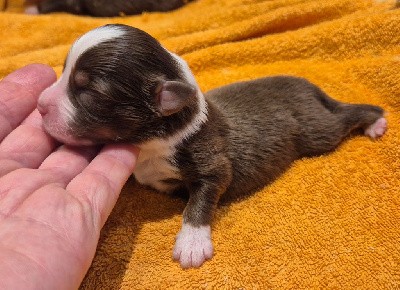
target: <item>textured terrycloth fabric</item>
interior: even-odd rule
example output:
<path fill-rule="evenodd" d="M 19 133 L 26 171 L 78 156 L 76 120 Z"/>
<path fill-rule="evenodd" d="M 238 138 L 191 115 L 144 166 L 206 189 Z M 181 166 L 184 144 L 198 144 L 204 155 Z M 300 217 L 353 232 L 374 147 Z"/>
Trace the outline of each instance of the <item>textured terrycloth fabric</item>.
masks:
<path fill-rule="evenodd" d="M 204 91 L 232 82 L 279 74 L 289 74 L 308 78 L 336 99 L 348 102 L 363 102 L 384 106 L 390 129 L 382 139 L 375 141 L 361 135 L 346 141 L 334 153 L 321 157 L 298 160 L 284 175 L 261 191 L 242 201 L 218 208 L 213 226 L 214 258 L 199 269 L 183 270 L 170 258 L 175 237 L 181 225 L 181 214 L 185 205 L 183 201 L 162 195 L 129 181 L 103 230 L 94 261 L 82 285 L 82 289 L 191 289 L 400 289 L 400 9 L 395 9 L 395 1 L 346 0 L 317 1 L 304 0 L 198 0 L 174 12 L 105 19 L 58 14 L 41 16 L 22 15 L 22 2 L 9 0 L 7 13 L 0 13 L 0 77 L 29 63 L 38 62 L 50 64 L 60 74 L 65 56 L 72 42 L 80 35 L 97 26 L 108 23 L 123 23 L 141 28 L 154 36 L 165 46 L 187 60 Z"/>

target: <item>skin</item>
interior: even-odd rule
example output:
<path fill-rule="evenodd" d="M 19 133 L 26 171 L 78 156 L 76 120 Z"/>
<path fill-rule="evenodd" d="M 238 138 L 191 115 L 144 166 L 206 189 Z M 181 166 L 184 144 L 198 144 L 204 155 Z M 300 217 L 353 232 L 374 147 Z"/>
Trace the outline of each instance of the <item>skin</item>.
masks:
<path fill-rule="evenodd" d="M 27 66 L 9 75 L 0 82 L 0 275 L 0 289 L 74 289 L 78 288 L 93 259 L 101 230 L 115 203 L 124 184 L 133 171 L 139 150 L 131 145 L 109 145 L 102 148 L 72 148 L 61 146 L 43 131 L 41 115 L 35 110 L 38 97 L 42 91 L 56 80 L 56 75 L 50 67 L 36 64 Z"/>

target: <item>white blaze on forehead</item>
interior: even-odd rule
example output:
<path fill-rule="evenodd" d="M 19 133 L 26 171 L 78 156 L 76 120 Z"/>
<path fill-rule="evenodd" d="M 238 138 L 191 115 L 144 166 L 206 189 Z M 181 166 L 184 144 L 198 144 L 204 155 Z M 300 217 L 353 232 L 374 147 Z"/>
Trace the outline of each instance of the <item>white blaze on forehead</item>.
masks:
<path fill-rule="evenodd" d="M 79 38 L 73 45 L 70 50 L 69 54 L 67 58 L 65 69 L 63 75 L 69 76 L 70 73 L 73 66 L 81 55 L 86 51 L 91 48 L 101 43 L 123 36 L 125 32 L 121 27 L 115 26 L 103 26 L 96 29 L 90 31 Z"/>
<path fill-rule="evenodd" d="M 57 82 L 52 86 L 59 86 L 64 95 L 61 107 L 62 106 L 65 120 L 69 120 L 73 119 L 75 113 L 75 109 L 69 100 L 67 96 L 67 90 L 68 82 L 73 67 L 80 56 L 89 49 L 101 43 L 123 36 L 125 32 L 122 27 L 114 26 L 103 26 L 90 31 L 79 38 L 72 46 L 68 54 L 64 70 L 61 76 Z"/>

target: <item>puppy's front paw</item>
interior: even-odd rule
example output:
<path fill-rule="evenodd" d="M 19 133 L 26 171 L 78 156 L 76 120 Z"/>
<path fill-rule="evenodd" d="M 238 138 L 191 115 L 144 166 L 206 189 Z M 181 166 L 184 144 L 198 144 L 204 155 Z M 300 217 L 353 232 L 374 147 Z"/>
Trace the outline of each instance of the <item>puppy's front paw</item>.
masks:
<path fill-rule="evenodd" d="M 213 247 L 211 239 L 211 226 L 205 226 L 195 227 L 188 224 L 183 224 L 181 231 L 177 235 L 175 246 L 173 252 L 173 259 L 179 261 L 182 268 L 199 267 L 203 264 L 205 260 L 210 259 L 213 255 Z"/>

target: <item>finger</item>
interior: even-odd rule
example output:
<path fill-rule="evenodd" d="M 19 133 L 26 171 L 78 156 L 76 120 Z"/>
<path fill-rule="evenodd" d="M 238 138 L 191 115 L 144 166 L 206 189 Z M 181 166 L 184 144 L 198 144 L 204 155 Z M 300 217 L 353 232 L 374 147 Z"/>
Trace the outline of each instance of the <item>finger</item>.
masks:
<path fill-rule="evenodd" d="M 131 145 L 124 145 L 120 144 L 116 145 L 107 145 L 102 150 L 83 172 L 70 182 L 66 189 L 78 199 L 88 204 L 92 213 L 93 222 L 99 232 L 104 224 L 115 204 L 121 190 L 126 181 L 133 172 L 139 152 L 138 148 Z"/>
<path fill-rule="evenodd" d="M 35 109 L 39 95 L 47 87 L 54 83 L 56 79 L 55 72 L 49 66 L 38 64 L 33 64 L 24 67 L 12 73 L 4 78 L 0 83 L 0 140 L 2 140 L 15 128 Z"/>
<path fill-rule="evenodd" d="M 42 120 L 40 115 L 37 110 L 34 110 L 24 122 L 7 136 L 0 145 L 0 177 L 3 176 L 12 171 L 22 167 L 31 168 L 38 168 L 43 161 L 58 145 L 56 141 L 43 131 L 41 124 Z"/>
<path fill-rule="evenodd" d="M 44 161 L 38 170 L 23 168 L 12 172 L 0 178 L 0 212 L 4 215 L 8 215 L 15 211 L 34 191 L 49 184 L 58 185 L 56 187 L 65 188 L 70 181 L 88 165 L 98 151 L 96 147 L 76 148 L 61 146 Z"/>
<path fill-rule="evenodd" d="M 38 169 L 45 170 L 49 170 L 53 172 L 57 172 L 61 181 L 67 185 L 73 178 L 84 170 L 95 156 L 99 149 L 95 147 L 68 147 L 70 146 L 62 146 L 48 157 L 44 161 Z"/>
<path fill-rule="evenodd" d="M 58 184 L 57 175 L 53 174 L 49 171 L 39 170 L 35 169 L 21 168 L 10 173 L 4 176 L 0 179 L 0 220 L 3 218 L 8 216 L 18 209 L 31 194 L 36 190 L 48 184 Z"/>

